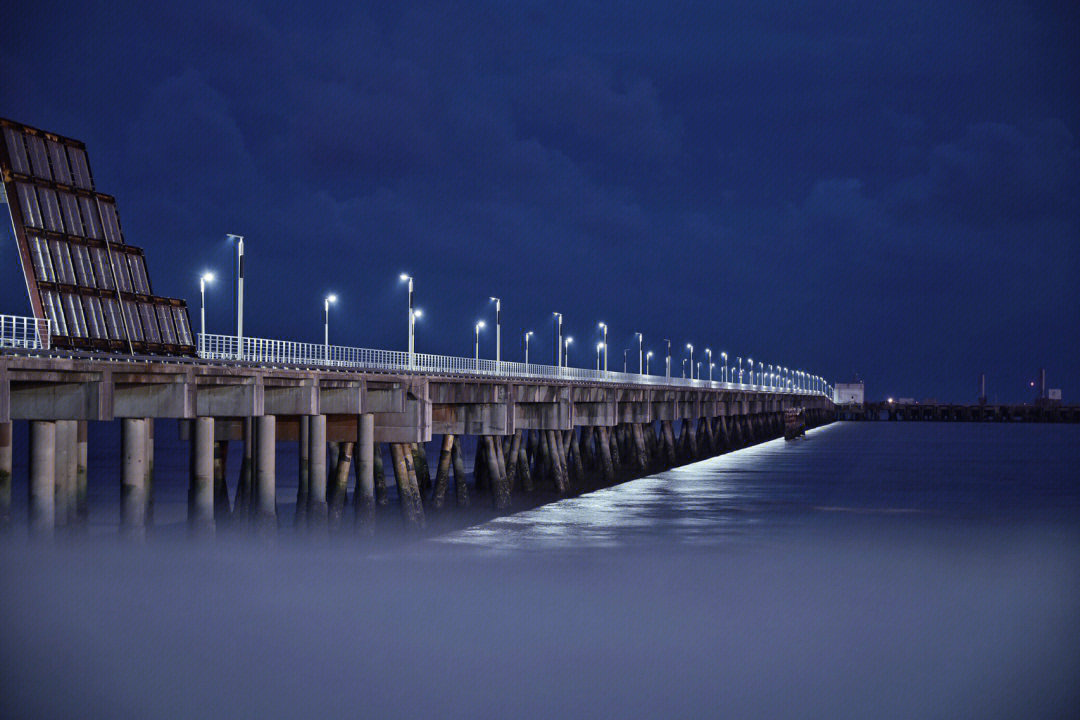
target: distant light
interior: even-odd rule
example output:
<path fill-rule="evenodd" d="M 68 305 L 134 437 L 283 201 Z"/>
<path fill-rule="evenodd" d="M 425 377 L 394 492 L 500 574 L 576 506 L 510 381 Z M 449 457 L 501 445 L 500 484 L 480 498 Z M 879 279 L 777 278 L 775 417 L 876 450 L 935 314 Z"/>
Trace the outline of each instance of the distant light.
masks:
<path fill-rule="evenodd" d="M 651 357 L 653 356 L 653 352 L 652 351 L 648 351 L 646 355 L 646 357 L 652 358 Z"/>
<path fill-rule="evenodd" d="M 401 281 L 406 281 L 410 279 L 411 279 L 410 276 L 404 273 L 401 273 L 399 277 Z"/>
<path fill-rule="evenodd" d="M 533 331 L 529 331 L 525 333 L 526 337 L 529 337 L 533 335 L 534 333 Z"/>
<path fill-rule="evenodd" d="M 887 402 L 891 404 L 894 402 L 892 397 L 889 397 L 887 400 Z"/>
<path fill-rule="evenodd" d="M 568 345 L 572 343 L 573 342 L 573 338 L 571 337 L 567 337 L 565 340 L 565 344 Z"/>
<path fill-rule="evenodd" d="M 332 303 L 330 304 L 336 303 L 337 299 L 338 299 L 336 295 L 337 294 L 331 294 L 326 297 L 327 302 Z"/>
<path fill-rule="evenodd" d="M 415 309 L 414 312 L 414 318 L 418 318 L 422 317 L 422 310 L 420 309 Z"/>
<path fill-rule="evenodd" d="M 209 283 L 213 282 L 215 279 L 215 274 L 212 272 L 205 272 L 201 277 L 202 281 Z"/>
<path fill-rule="evenodd" d="M 599 350 L 603 349 L 604 345 L 602 342 L 597 344 L 597 350 Z"/>
<path fill-rule="evenodd" d="M 693 345 L 690 343 L 688 343 L 686 347 L 691 350 L 693 349 Z"/>
<path fill-rule="evenodd" d="M 481 320 L 477 322 L 477 328 L 482 328 L 486 327 L 486 323 L 482 320 Z"/>

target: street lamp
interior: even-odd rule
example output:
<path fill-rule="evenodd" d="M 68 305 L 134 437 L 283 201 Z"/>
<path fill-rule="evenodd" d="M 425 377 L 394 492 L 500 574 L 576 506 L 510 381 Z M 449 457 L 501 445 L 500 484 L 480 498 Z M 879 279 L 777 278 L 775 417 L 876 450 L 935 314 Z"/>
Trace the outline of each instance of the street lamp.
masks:
<path fill-rule="evenodd" d="M 530 337 L 534 334 L 533 331 L 529 331 L 524 334 L 525 360 L 526 370 L 529 362 L 528 359 L 529 341 Z"/>
<path fill-rule="evenodd" d="M 243 301 L 244 279 L 244 237 L 236 234 L 227 234 L 226 239 L 231 241 L 234 240 L 238 243 L 238 275 L 237 304 L 237 343 L 238 359 L 242 359 L 243 351 Z"/>
<path fill-rule="evenodd" d="M 565 366 L 569 367 L 569 348 L 573 341 L 573 337 L 567 337 L 564 342 L 564 346 L 563 359 Z"/>
<path fill-rule="evenodd" d="M 670 378 L 671 374 L 671 343 L 670 339 L 665 339 L 666 347 L 665 372 L 666 377 Z"/>
<path fill-rule="evenodd" d="M 712 356 L 712 350 L 706 347 L 705 351 L 708 359 L 710 371 L 709 377 L 710 383 L 712 380 L 712 370 L 713 364 L 711 360 Z M 700 372 L 699 377 L 700 379 Z"/>
<path fill-rule="evenodd" d="M 737 359 L 739 370 L 738 369 L 739 384 L 741 385 L 743 380 L 742 361 L 741 357 L 737 357 Z"/>
<path fill-rule="evenodd" d="M 643 335 L 640 331 L 636 333 L 639 343 L 639 374 L 643 374 L 643 350 L 642 346 L 643 342 Z"/>
<path fill-rule="evenodd" d="M 563 318 L 562 313 L 554 312 L 553 315 L 556 319 L 557 330 L 556 349 L 557 353 L 556 360 L 556 368 L 562 367 L 563 363 L 562 354 L 563 345 L 562 340 L 562 324 Z"/>
<path fill-rule="evenodd" d="M 337 299 L 336 294 L 329 294 L 324 299 L 324 346 L 328 347 L 328 313 L 330 305 L 336 303 Z"/>
<path fill-rule="evenodd" d="M 682 360 L 682 365 L 681 376 L 682 378 L 686 378 L 686 368 L 687 358 L 684 357 Z"/>
<path fill-rule="evenodd" d="M 212 272 L 206 271 L 200 277 L 201 314 L 201 332 L 199 345 L 201 350 L 205 343 L 206 323 L 205 298 L 205 285 L 214 281 L 215 276 Z"/>
<path fill-rule="evenodd" d="M 697 371 L 697 379 L 700 380 L 701 370 L 702 361 L 698 361 L 696 365 Z"/>
<path fill-rule="evenodd" d="M 709 377 L 710 383 L 712 382 L 713 378 L 713 370 L 715 367 L 716 363 L 714 362 L 710 362 L 709 367 Z"/>
<path fill-rule="evenodd" d="M 414 364 L 414 348 L 415 326 L 415 319 L 419 316 L 414 312 L 413 301 L 414 282 L 412 277 L 404 273 L 400 274 L 400 281 L 408 281 L 408 363 L 411 368 Z"/>
<path fill-rule="evenodd" d="M 604 349 L 605 343 L 601 342 L 596 345 L 597 356 L 596 360 L 597 366 L 597 371 L 600 371 L 601 368 L 600 363 L 600 358 L 601 350 Z"/>
<path fill-rule="evenodd" d="M 750 385 L 753 386 L 754 384 L 754 362 L 752 358 L 748 358 L 748 363 L 750 375 Z"/>
<path fill-rule="evenodd" d="M 624 366 L 623 373 L 626 374 L 628 369 L 627 366 L 627 357 L 628 349 L 624 349 L 623 353 L 624 355 Z"/>
<path fill-rule="evenodd" d="M 476 365 L 479 369 L 478 359 L 479 361 L 479 336 L 480 330 L 486 326 L 484 320 L 479 320 L 475 326 L 475 355 Z"/>
<path fill-rule="evenodd" d="M 693 379 L 693 370 L 694 366 L 693 359 L 693 351 L 694 349 L 692 344 L 688 342 L 687 347 L 688 351 L 689 349 L 689 354 L 691 374 L 691 379 Z"/>
<path fill-rule="evenodd" d="M 727 371 L 727 357 L 728 357 L 726 352 L 721 352 L 720 357 L 721 355 L 723 365 L 722 366 L 722 382 L 728 382 Z"/>
<path fill-rule="evenodd" d="M 649 361 L 653 355 L 653 351 L 646 352 L 645 359 L 644 374 L 647 375 L 649 374 Z"/>
<path fill-rule="evenodd" d="M 602 330 L 603 336 L 602 343 L 604 352 L 603 353 L 603 369 L 606 373 L 608 366 L 607 337 L 607 325 L 601 321 L 598 326 Z"/>
<path fill-rule="evenodd" d="M 495 302 L 496 306 L 496 362 L 501 362 L 501 300 L 498 298 L 493 296 L 488 299 Z"/>

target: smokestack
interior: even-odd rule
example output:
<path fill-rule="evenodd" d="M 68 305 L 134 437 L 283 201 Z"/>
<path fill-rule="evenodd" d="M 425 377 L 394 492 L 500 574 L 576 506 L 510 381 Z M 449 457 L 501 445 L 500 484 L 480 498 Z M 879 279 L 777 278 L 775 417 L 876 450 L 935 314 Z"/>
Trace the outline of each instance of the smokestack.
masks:
<path fill-rule="evenodd" d="M 1040 372 L 1040 390 L 1039 399 L 1046 399 L 1047 396 L 1046 391 L 1046 369 L 1041 367 Z"/>
<path fill-rule="evenodd" d="M 979 400 L 979 404 L 984 405 L 987 403 L 986 386 L 986 374 L 982 373 L 980 376 L 980 385 Z"/>

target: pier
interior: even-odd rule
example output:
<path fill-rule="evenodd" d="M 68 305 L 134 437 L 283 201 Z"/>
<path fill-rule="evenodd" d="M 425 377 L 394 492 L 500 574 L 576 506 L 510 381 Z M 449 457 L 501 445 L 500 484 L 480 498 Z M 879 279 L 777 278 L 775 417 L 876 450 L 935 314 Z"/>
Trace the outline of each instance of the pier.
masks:
<path fill-rule="evenodd" d="M 427 514 L 481 500 L 502 511 L 510 507 L 511 496 L 545 486 L 562 496 L 630 479 L 784 435 L 784 410 L 802 407 L 808 428 L 833 420 L 833 404 L 824 392 L 488 361 L 469 369 L 470 359 L 413 355 L 381 351 L 379 368 L 350 363 L 304 366 L 267 354 L 239 359 L 167 358 L 8 349 L 0 357 L 0 515 L 10 518 L 11 422 L 29 422 L 29 525 L 37 535 L 86 519 L 87 481 L 116 483 L 121 503 L 120 524 L 123 533 L 140 538 L 151 519 L 154 419 L 177 419 L 190 447 L 189 524 L 194 532 L 211 532 L 223 516 L 250 518 L 252 527 L 271 532 L 276 529 L 277 478 L 281 472 L 297 473 L 297 524 L 310 528 L 341 524 L 349 506 L 360 530 L 372 526 L 375 505 L 388 503 L 387 481 L 394 481 L 402 519 L 408 528 L 424 528 Z M 121 423 L 121 478 L 99 477 L 86 469 L 88 422 Z M 276 462 L 276 448 L 283 442 L 299 443 L 299 468 L 280 468 Z M 466 474 L 463 447 L 475 447 L 471 473 Z M 425 444 L 439 440 L 438 456 L 428 459 Z M 434 364 L 457 369 L 424 369 Z M 249 338 L 252 347 L 267 344 Z"/>

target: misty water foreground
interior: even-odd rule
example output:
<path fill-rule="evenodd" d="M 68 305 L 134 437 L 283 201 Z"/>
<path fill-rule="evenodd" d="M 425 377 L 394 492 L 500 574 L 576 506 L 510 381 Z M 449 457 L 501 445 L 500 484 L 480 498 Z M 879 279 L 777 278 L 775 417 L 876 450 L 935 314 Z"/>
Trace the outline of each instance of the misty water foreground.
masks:
<path fill-rule="evenodd" d="M 414 543 L 306 543 L 287 535 L 272 544 L 223 537 L 211 544 L 186 542 L 180 533 L 164 534 L 142 547 L 123 546 L 112 534 L 41 548 L 14 536 L 0 539 L 0 711 L 3 717 L 770 717 L 1074 717 L 1080 700 L 1080 430 L 1077 426 L 845 423 L 819 429 L 797 443 L 777 441 Z"/>

